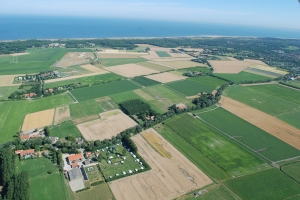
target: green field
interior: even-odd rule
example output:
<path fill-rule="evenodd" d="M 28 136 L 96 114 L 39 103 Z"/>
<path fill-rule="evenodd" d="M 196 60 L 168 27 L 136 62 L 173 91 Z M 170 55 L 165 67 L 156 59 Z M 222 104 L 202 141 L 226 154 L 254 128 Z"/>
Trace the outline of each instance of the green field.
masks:
<path fill-rule="evenodd" d="M 243 72 L 241 72 L 237 74 L 213 74 L 219 77 L 223 78 L 236 83 L 244 81 L 261 81 L 268 80 L 272 80 L 274 79 L 265 76 L 254 74 L 247 72 L 241 71 Z"/>
<path fill-rule="evenodd" d="M 213 92 L 213 89 L 211 88 L 194 81 L 190 81 L 191 78 L 186 80 L 173 82 L 172 83 L 166 84 L 166 86 L 176 91 L 185 96 L 191 96 L 196 95 L 202 92 L 211 93 Z"/>
<path fill-rule="evenodd" d="M 128 92 L 124 92 L 111 95 L 110 96 L 113 101 L 118 104 L 124 101 L 133 100 L 131 99 L 136 99 L 145 100 L 134 92 L 132 91 L 126 91 Z"/>
<path fill-rule="evenodd" d="M 0 87 L 0 100 L 7 100 L 11 93 L 12 93 L 18 90 L 19 86 L 3 86 L 5 87 Z"/>
<path fill-rule="evenodd" d="M 290 176 L 300 183 L 300 162 L 295 163 L 282 166 L 281 169 L 283 171 Z"/>
<path fill-rule="evenodd" d="M 227 187 L 242 199 L 247 200 L 256 200 L 277 199 L 287 199 L 296 195 L 298 195 L 298 200 L 300 196 L 300 185 L 276 169 L 269 169 L 263 171 L 226 181 L 224 183 Z"/>
<path fill-rule="evenodd" d="M 102 97 L 111 95 L 123 92 L 140 88 L 140 87 L 133 83 L 127 80 L 122 80 L 124 81 L 118 81 L 110 83 L 98 85 L 76 89 L 71 91 L 71 92 L 74 96 L 79 102 L 82 101 L 89 100 Z"/>
<path fill-rule="evenodd" d="M 140 62 L 142 63 L 137 63 L 138 65 L 146 67 L 152 69 L 163 72 L 166 71 L 174 70 L 172 69 L 171 68 L 160 65 L 154 63 L 148 62 Z"/>
<path fill-rule="evenodd" d="M 200 110 L 201 111 L 195 111 L 201 119 L 227 134 L 232 137 L 251 148 L 255 151 L 260 150 L 258 153 L 264 156 L 272 161 L 277 161 L 298 156 L 300 156 L 300 151 L 289 145 L 277 138 L 242 119 L 231 113 L 222 108 L 218 108 L 208 112 Z"/>
<path fill-rule="evenodd" d="M 185 199 L 188 200 L 233 200 L 237 199 L 233 197 L 234 195 L 235 194 L 231 194 L 231 192 L 226 189 L 222 186 L 218 186 L 214 185 L 212 187 L 206 188 L 204 189 L 208 191 L 209 192 L 200 195 L 197 197 L 194 196 L 194 193 L 187 195 Z M 199 189 L 198 191 L 200 191 Z"/>
<path fill-rule="evenodd" d="M 72 121 L 66 121 L 60 124 L 61 125 L 56 125 L 51 128 L 50 131 L 51 136 L 54 137 L 65 138 L 69 136 L 70 135 L 75 135 L 77 137 L 82 137 L 80 132 L 77 128 L 73 123 Z"/>
<path fill-rule="evenodd" d="M 300 80 L 293 80 L 295 81 L 284 82 L 287 84 L 298 87 L 299 89 L 300 87 Z"/>
<path fill-rule="evenodd" d="M 28 50 L 29 55 L 27 55 L 17 56 L 18 61 L 17 63 L 10 62 L 13 61 L 13 60 L 13 56 L 10 56 L 0 57 L 0 75 L 15 74 L 26 74 L 35 73 L 47 70 L 52 70 L 54 69 L 49 67 L 55 63 L 55 62 L 59 60 L 68 52 L 73 52 L 92 51 L 88 49 L 78 49 L 52 48 L 48 48 L 46 49 L 40 49 Z M 16 60 L 15 59 L 14 62 L 16 62 Z"/>
<path fill-rule="evenodd" d="M 160 57 L 171 57 L 170 54 L 169 54 L 165 51 L 155 51 L 156 54 Z"/>
<path fill-rule="evenodd" d="M 108 67 L 111 66 L 127 64 L 134 63 L 138 63 L 147 61 L 146 59 L 142 58 L 99 58 L 98 61 L 103 65 Z"/>
<path fill-rule="evenodd" d="M 73 102 L 69 95 L 65 94 L 56 95 L 40 99 L 29 101 L 16 101 L 4 102 L 0 102 L 0 134 L 1 132 L 0 143 L 5 142 L 13 139 L 12 137 L 19 131 L 23 123 L 24 118 L 26 114 L 32 113 L 61 106 L 69 104 Z"/>
<path fill-rule="evenodd" d="M 147 77 L 139 76 L 141 77 L 136 77 L 133 79 L 131 80 L 137 83 L 147 87 L 147 86 L 151 86 L 156 85 L 161 83 L 154 80 L 146 78 Z"/>
<path fill-rule="evenodd" d="M 207 156 L 227 172 L 235 176 L 239 176 L 243 174 L 259 170 L 268 167 L 262 160 L 253 154 L 243 148 L 236 143 L 229 139 L 225 136 L 198 119 L 195 118 L 188 114 L 179 115 L 165 121 L 165 124 L 168 126 L 192 145 Z"/>
<path fill-rule="evenodd" d="M 67 85 L 76 83 L 80 83 L 82 85 L 91 85 L 101 83 L 110 82 L 118 80 L 120 80 L 125 77 L 112 73 L 108 73 L 106 74 L 97 75 L 93 76 L 89 76 L 80 78 L 76 78 L 68 80 L 59 81 L 45 84 L 44 88 L 52 88 Z"/>
<path fill-rule="evenodd" d="M 70 114 L 72 119 L 80 118 L 83 117 L 95 114 L 98 114 L 104 111 L 95 100 L 87 100 L 89 101 L 85 101 L 74 104 L 72 104 L 68 107 L 70 107 Z"/>
<path fill-rule="evenodd" d="M 279 85 L 275 84 L 268 84 L 264 85 L 260 85 L 244 87 L 242 86 L 238 86 L 228 87 L 224 93 L 224 95 L 248 105 L 278 118 L 300 129 L 300 124 L 298 120 L 300 116 L 300 91 L 299 91 Z"/>
<path fill-rule="evenodd" d="M 43 158 L 39 158 L 35 159 L 28 159 L 22 162 L 17 160 L 16 164 L 18 173 L 25 169 L 29 172 L 30 192 L 30 200 L 40 200 L 42 196 L 42 198 L 46 200 L 59 199 L 70 199 L 66 196 L 68 196 L 66 185 L 57 167 L 53 165 L 53 164 L 49 159 Z M 48 174 L 47 171 L 52 171 L 52 174 Z"/>
<path fill-rule="evenodd" d="M 99 101 L 98 102 L 101 108 L 105 111 L 114 110 L 112 109 L 117 109 L 119 108 L 117 104 L 112 100 L 111 99 L 108 99 Z"/>
<path fill-rule="evenodd" d="M 113 199 L 110 194 L 108 187 L 105 182 L 102 184 L 94 186 L 92 186 L 92 188 L 88 190 L 81 192 L 75 194 L 75 200 L 108 200 Z"/>
<path fill-rule="evenodd" d="M 214 90 L 227 83 L 228 82 L 211 76 L 198 76 L 200 77 L 195 77 L 188 79 L 191 81 L 193 81 L 210 88 Z"/>
<path fill-rule="evenodd" d="M 186 157 L 213 180 L 218 181 L 230 178 L 231 176 L 211 160 L 204 155 L 204 154 L 189 143 L 183 138 L 167 126 L 165 125 L 160 124 L 160 125 L 155 126 L 155 130 L 159 132 L 163 137 L 175 147 Z"/>

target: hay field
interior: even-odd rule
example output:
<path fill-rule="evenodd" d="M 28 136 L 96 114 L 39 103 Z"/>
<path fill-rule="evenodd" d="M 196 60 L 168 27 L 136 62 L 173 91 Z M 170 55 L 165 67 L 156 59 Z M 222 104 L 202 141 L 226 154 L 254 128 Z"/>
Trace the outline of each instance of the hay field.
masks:
<path fill-rule="evenodd" d="M 274 117 L 237 101 L 234 100 L 227 97 L 222 96 L 220 103 L 223 108 L 245 120 L 254 125 L 269 133 L 287 143 L 296 148 L 300 151 L 300 130 Z"/>
<path fill-rule="evenodd" d="M 54 125 L 55 124 L 57 124 L 62 123 L 62 122 L 70 119 L 70 111 L 69 106 L 62 106 L 64 107 L 59 107 L 55 109 Z"/>
<path fill-rule="evenodd" d="M 181 61 L 192 61 L 190 60 L 194 58 L 190 56 L 191 57 L 180 57 L 166 58 L 153 59 L 154 62 L 166 62 Z"/>
<path fill-rule="evenodd" d="M 178 60 L 174 61 L 162 61 L 158 63 L 160 63 L 171 67 L 176 69 L 187 68 L 200 66 L 204 66 L 203 64 L 191 61 L 185 60 Z"/>
<path fill-rule="evenodd" d="M 251 68 L 260 70 L 269 72 L 277 74 L 284 75 L 288 74 L 288 72 L 279 70 L 274 67 L 272 67 L 265 65 L 256 64 L 254 65 L 248 66 Z"/>
<path fill-rule="evenodd" d="M 115 73 L 126 77 L 132 77 L 144 75 L 155 73 L 159 73 L 159 71 L 151 69 L 135 64 L 123 64 L 125 65 L 120 65 L 109 67 L 105 67 L 104 69 Z"/>
<path fill-rule="evenodd" d="M 54 114 L 55 109 L 48 109 L 50 110 L 46 110 L 29 114 L 26 115 L 22 126 L 21 131 L 32 130 L 30 129 L 40 128 L 51 125 L 53 120 Z"/>
<path fill-rule="evenodd" d="M 8 86 L 21 85 L 19 84 L 13 84 L 14 78 L 20 75 L 3 75 L 5 76 L 0 76 L 0 87 L 4 86 Z"/>
<path fill-rule="evenodd" d="M 182 76 L 167 72 L 163 72 L 165 73 L 156 74 L 147 76 L 145 77 L 162 83 L 174 82 L 173 81 L 183 80 L 187 78 L 186 76 Z"/>
<path fill-rule="evenodd" d="M 116 199 L 128 199 L 132 200 L 145 199 L 171 199 L 186 194 L 186 193 L 213 183 L 208 177 L 175 148 L 163 138 L 153 129 L 150 129 L 144 132 L 149 133 L 155 137 L 160 143 L 164 144 L 163 148 L 172 158 L 166 158 L 162 156 L 154 149 L 149 144 L 142 136 L 141 134 L 132 137 L 132 139 L 138 147 L 139 153 L 152 168 L 150 171 L 141 174 L 135 175 L 114 181 L 110 182 L 109 184 Z"/>
<path fill-rule="evenodd" d="M 100 119 L 95 120 L 81 124 L 77 125 L 78 128 L 85 139 L 89 141 L 92 140 L 98 140 L 111 139 L 112 136 L 115 136 L 124 130 L 134 126 L 138 124 L 120 110 L 113 110 L 111 111 L 105 112 L 100 114 Z"/>
<path fill-rule="evenodd" d="M 267 65 L 267 64 L 260 60 L 246 59 L 243 60 L 246 62 L 247 62 L 260 65 Z"/>
<path fill-rule="evenodd" d="M 109 73 L 107 71 L 103 70 L 103 69 L 90 64 L 85 64 L 87 65 L 81 65 L 82 68 L 87 70 L 93 73 Z"/>
<path fill-rule="evenodd" d="M 138 65 L 149 68 L 155 70 L 160 71 L 160 72 L 172 70 L 173 69 L 162 65 L 157 64 L 153 62 L 140 62 L 142 63 L 137 63 Z"/>
<path fill-rule="evenodd" d="M 90 52 L 69 52 L 59 61 L 54 65 L 55 67 L 66 68 L 71 66 L 78 65 L 82 64 L 87 63 L 94 59 L 94 54 Z"/>
<path fill-rule="evenodd" d="M 157 55 L 155 51 L 148 51 L 148 55 L 144 55 L 140 57 L 150 60 L 158 59 L 161 58 Z"/>
<path fill-rule="evenodd" d="M 247 62 L 241 61 L 209 61 L 212 66 L 214 70 L 214 73 L 227 73 L 236 74 L 240 72 L 252 64 Z"/>

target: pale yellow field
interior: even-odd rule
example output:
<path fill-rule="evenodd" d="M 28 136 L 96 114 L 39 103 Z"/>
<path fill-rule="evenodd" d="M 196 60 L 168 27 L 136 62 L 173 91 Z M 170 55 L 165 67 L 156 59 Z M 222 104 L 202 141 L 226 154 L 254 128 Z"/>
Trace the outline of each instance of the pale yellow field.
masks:
<path fill-rule="evenodd" d="M 59 107 L 55 109 L 55 111 L 54 124 L 58 124 L 70 119 L 70 111 L 69 106 L 62 106 L 64 107 Z"/>
<path fill-rule="evenodd" d="M 76 65 L 79 65 L 87 63 L 94 59 L 94 54 L 90 52 L 69 52 L 58 62 L 53 66 L 58 67 L 64 68 Z"/>
<path fill-rule="evenodd" d="M 159 71 L 155 70 L 145 67 L 135 64 L 123 64 L 125 65 L 120 65 L 108 67 L 105 67 L 104 69 L 115 73 L 126 77 L 132 77 L 144 75 L 155 73 L 159 73 Z"/>
<path fill-rule="evenodd" d="M 103 69 L 90 64 L 85 64 L 87 65 L 81 65 L 81 68 L 83 68 L 93 73 L 98 73 L 96 74 L 103 73 L 109 73 L 105 70 L 103 70 Z"/>
<path fill-rule="evenodd" d="M 140 174 L 134 175 L 110 182 L 109 185 L 116 199 L 121 200 L 138 200 L 143 199 L 152 200 L 163 200 L 167 199 L 169 200 L 183 195 L 189 192 L 203 187 L 212 183 L 213 183 L 207 176 L 175 148 L 167 141 L 163 138 L 153 129 L 149 129 L 140 134 L 133 136 L 132 139 L 137 146 L 139 153 L 151 167 L 151 170 Z M 146 134 L 146 139 L 141 135 Z"/>
<path fill-rule="evenodd" d="M 54 114 L 55 109 L 49 109 L 51 110 L 46 110 L 34 113 L 28 114 L 25 117 L 21 131 L 31 130 L 37 128 L 42 128 L 46 126 L 52 125 Z"/>
<path fill-rule="evenodd" d="M 156 53 L 155 51 L 150 51 L 149 50 L 148 55 L 146 55 L 140 56 L 143 58 L 150 60 L 159 59 L 160 58 Z"/>
<path fill-rule="evenodd" d="M 250 68 L 257 69 L 265 71 L 274 73 L 279 74 L 285 75 L 289 73 L 284 71 L 283 71 L 276 69 L 276 68 L 265 65 L 253 65 L 249 66 Z"/>
<path fill-rule="evenodd" d="M 163 72 L 165 73 L 156 74 L 147 76 L 145 77 L 162 83 L 166 83 L 175 81 L 182 80 L 188 78 L 185 76 L 178 75 L 168 72 Z"/>
<path fill-rule="evenodd" d="M 268 65 L 260 60 L 246 59 L 244 59 L 244 61 L 255 64 L 264 65 Z"/>
<path fill-rule="evenodd" d="M 8 86 L 21 85 L 19 84 L 13 84 L 14 78 L 18 76 L 19 75 L 3 75 L 5 76 L 0 76 L 0 87 L 3 86 Z"/>
<path fill-rule="evenodd" d="M 138 90 L 134 90 L 135 93 L 144 99 L 148 101 L 152 100 L 156 100 L 154 98 L 140 89 L 136 89 Z"/>
<path fill-rule="evenodd" d="M 203 64 L 191 61 L 183 60 L 178 60 L 174 61 L 166 61 L 158 62 L 163 64 L 169 66 L 176 69 L 187 68 L 199 66 L 204 66 Z"/>
<path fill-rule="evenodd" d="M 214 70 L 214 73 L 225 73 L 236 74 L 240 72 L 246 68 L 251 65 L 251 63 L 235 60 L 237 61 L 209 61 L 212 66 Z"/>
<path fill-rule="evenodd" d="M 100 114 L 100 119 L 98 119 L 80 124 L 76 125 L 85 139 L 89 141 L 94 140 L 98 140 L 111 139 L 112 136 L 115 136 L 121 132 L 138 124 L 120 110 L 110 110 L 112 111 L 105 112 Z"/>

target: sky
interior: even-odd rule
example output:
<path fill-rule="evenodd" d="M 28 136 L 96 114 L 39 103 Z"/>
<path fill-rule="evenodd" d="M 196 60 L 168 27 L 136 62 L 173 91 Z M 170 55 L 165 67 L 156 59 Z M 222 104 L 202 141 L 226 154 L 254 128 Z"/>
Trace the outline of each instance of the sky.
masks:
<path fill-rule="evenodd" d="M 52 16 L 87 17 L 111 18 L 134 19 L 151 20 L 180 21 L 219 24 L 240 25 L 290 29 L 300 30 L 300 4 L 298 0 L 207 0 L 0 0 L 0 15 L 29 15 Z"/>

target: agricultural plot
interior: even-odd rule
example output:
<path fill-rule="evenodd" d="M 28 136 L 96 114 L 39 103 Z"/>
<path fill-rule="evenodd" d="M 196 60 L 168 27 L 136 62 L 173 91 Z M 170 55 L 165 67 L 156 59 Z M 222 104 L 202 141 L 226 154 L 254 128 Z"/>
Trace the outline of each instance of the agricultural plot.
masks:
<path fill-rule="evenodd" d="M 71 118 L 73 119 L 80 118 L 95 114 L 99 114 L 99 113 L 103 112 L 103 110 L 95 100 L 87 100 L 89 101 L 79 102 L 81 103 L 71 104 L 70 106 L 70 110 Z"/>
<path fill-rule="evenodd" d="M 236 74 L 242 71 L 250 65 L 252 64 L 247 62 L 236 60 L 238 61 L 209 61 L 212 66 L 214 70 L 214 73 L 223 73 Z"/>
<path fill-rule="evenodd" d="M 103 65 L 107 67 L 112 66 L 128 64 L 138 63 L 142 62 L 146 62 L 147 60 L 143 58 L 99 58 L 98 61 Z"/>
<path fill-rule="evenodd" d="M 141 76 L 140 77 L 136 77 L 133 79 L 131 80 L 137 83 L 147 87 L 147 86 L 151 86 L 155 85 L 160 84 L 160 83 L 154 80 L 152 80 L 148 78 Z"/>
<path fill-rule="evenodd" d="M 139 56 L 139 54 L 135 53 L 126 53 L 122 52 L 121 54 L 121 52 L 113 53 L 99 52 L 97 53 L 100 59 L 107 58 L 111 59 L 112 58 L 138 58 Z M 140 55 L 144 55 L 146 54 L 142 54 Z"/>
<path fill-rule="evenodd" d="M 199 191 L 192 192 L 178 199 L 191 200 L 230 200 L 234 200 L 236 199 L 235 195 L 223 186 L 211 185 L 213 186 L 206 187 L 202 189 L 197 190 Z M 201 193 L 199 196 L 195 197 L 195 193 L 201 191 Z"/>
<path fill-rule="evenodd" d="M 246 62 L 247 62 L 260 65 L 266 65 L 267 67 L 267 64 L 260 60 L 246 59 L 243 60 Z"/>
<path fill-rule="evenodd" d="M 203 64 L 191 61 L 185 60 L 177 60 L 175 61 L 160 61 L 159 63 L 169 66 L 172 68 L 176 69 L 187 68 L 195 67 L 200 66 L 204 66 Z"/>
<path fill-rule="evenodd" d="M 198 112 L 198 116 L 204 121 L 221 131 L 225 133 L 234 140 L 238 141 L 242 143 L 251 148 L 254 152 L 259 154 L 263 156 L 269 160 L 273 162 L 294 157 L 300 156 L 300 151 L 296 149 L 277 138 L 264 131 L 242 119 L 227 111 L 222 108 L 218 108 L 210 111 L 195 111 L 195 113 Z"/>
<path fill-rule="evenodd" d="M 79 65 L 91 62 L 93 59 L 94 61 L 94 54 L 91 52 L 69 52 L 60 60 L 56 63 L 55 63 L 54 67 L 65 68 L 72 66 Z"/>
<path fill-rule="evenodd" d="M 53 124 L 58 124 L 65 121 L 70 119 L 70 111 L 69 106 L 62 106 L 64 107 L 59 107 L 55 109 L 55 112 Z"/>
<path fill-rule="evenodd" d="M 16 85 L 15 86 L 19 84 L 13 84 L 14 80 L 15 77 L 19 75 L 6 75 L 4 76 L 0 76 L 0 88 L 4 86 L 12 86 Z"/>
<path fill-rule="evenodd" d="M 18 90 L 19 86 L 3 86 L 5 87 L 0 87 L 0 100 L 7 100 L 8 98 L 11 94 L 12 93 Z M 1 80 L 1 76 L 0 78 Z"/>
<path fill-rule="evenodd" d="M 138 76 L 151 74 L 160 72 L 146 67 L 145 67 L 135 64 L 123 64 L 125 65 L 120 65 L 103 68 L 107 70 L 123 76 L 128 77 L 133 77 Z"/>
<path fill-rule="evenodd" d="M 281 70 L 276 69 L 278 68 L 268 66 L 266 65 L 254 64 L 256 65 L 252 65 L 248 67 L 250 68 L 259 70 L 273 73 L 278 75 L 279 76 L 283 76 L 287 74 L 288 72 Z"/>
<path fill-rule="evenodd" d="M 115 136 L 126 129 L 130 128 L 136 125 L 137 125 L 136 122 L 119 110 L 114 110 L 106 112 L 100 114 L 100 119 L 95 120 L 77 125 L 77 127 L 86 140 L 90 141 L 91 140 L 99 140 L 101 141 L 105 139 L 111 139 L 112 136 Z"/>
<path fill-rule="evenodd" d="M 135 115 L 137 114 L 144 113 L 149 110 L 151 109 L 150 105 L 139 99 L 132 99 L 134 100 L 125 101 L 120 103 L 120 106 L 125 113 L 129 115 Z"/>
<path fill-rule="evenodd" d="M 185 114 L 186 115 L 176 116 L 164 122 L 168 126 L 186 140 L 192 145 L 216 163 L 220 168 L 234 176 L 240 176 L 247 173 L 260 170 L 264 168 L 268 167 L 262 160 L 240 146 L 236 143 L 229 139 L 221 133 L 214 129 L 209 126 L 200 120 L 196 119 L 189 115 Z"/>
<path fill-rule="evenodd" d="M 118 104 L 124 101 L 135 99 L 139 99 L 144 100 L 143 97 L 139 96 L 139 94 L 135 91 L 140 91 L 140 89 L 136 89 L 138 90 L 124 92 L 116 94 L 110 95 L 110 98 L 117 104 Z"/>
<path fill-rule="evenodd" d="M 194 77 L 188 80 L 193 81 L 199 83 L 210 88 L 214 90 L 227 83 L 228 82 L 211 76 L 201 76 L 197 77 Z"/>
<path fill-rule="evenodd" d="M 239 101 L 273 116 L 274 116 L 286 122 L 287 123 L 300 129 L 300 125 L 296 120 L 300 115 L 300 104 L 298 100 L 300 97 L 300 92 L 296 90 L 279 85 L 273 84 L 266 85 L 260 85 L 244 87 L 240 86 L 230 87 L 226 89 L 225 95 L 231 98 Z"/>
<path fill-rule="evenodd" d="M 300 183 L 300 162 L 295 162 L 297 163 L 294 163 L 282 166 L 281 169 L 282 171 Z"/>
<path fill-rule="evenodd" d="M 210 68 L 206 67 L 190 67 L 192 68 L 188 68 L 176 70 L 176 72 L 180 72 L 182 74 L 195 71 L 201 72 L 208 73 L 210 72 Z"/>
<path fill-rule="evenodd" d="M 161 65 L 151 62 L 140 62 L 142 63 L 137 63 L 138 65 L 149 68 L 155 70 L 162 72 L 171 70 L 173 69 L 162 65 Z"/>
<path fill-rule="evenodd" d="M 146 76 L 146 78 L 151 79 L 158 82 L 165 83 L 177 81 L 182 80 L 187 78 L 187 77 L 179 75 L 173 74 L 169 72 L 165 72 L 163 73 L 152 75 Z"/>
<path fill-rule="evenodd" d="M 211 88 L 201 84 L 195 81 L 191 81 L 189 78 L 188 80 L 180 81 L 175 82 L 167 84 L 166 86 L 172 89 L 185 96 L 192 96 L 197 95 L 202 92 L 208 93 L 212 93 L 214 89 Z"/>
<path fill-rule="evenodd" d="M 94 186 L 91 189 L 78 193 L 75 194 L 75 200 L 86 200 L 84 199 L 93 200 L 109 200 L 113 199 L 110 193 L 107 185 L 105 184 L 107 183 L 102 183 L 102 184 Z"/>
<path fill-rule="evenodd" d="M 58 125 L 51 127 L 50 132 L 51 136 L 54 137 L 65 138 L 69 136 L 70 135 L 75 135 L 75 137 L 81 137 L 81 135 L 79 131 L 75 125 L 74 125 L 72 121 L 66 121 Z"/>
<path fill-rule="evenodd" d="M 134 90 L 134 93 L 138 95 L 142 98 L 147 101 L 154 100 L 155 100 L 154 97 L 151 96 L 140 89 L 136 90 Z"/>
<path fill-rule="evenodd" d="M 72 94 L 79 102 L 107 96 L 115 94 L 122 92 L 133 90 L 140 88 L 139 86 L 127 80 L 122 80 L 124 81 L 117 81 L 110 83 L 88 87 L 76 89 L 71 91 Z"/>
<path fill-rule="evenodd" d="M 170 54 L 169 54 L 165 51 L 155 51 L 156 54 L 160 57 L 171 57 Z"/>
<path fill-rule="evenodd" d="M 249 81 L 257 81 L 272 80 L 272 78 L 256 74 L 250 73 L 243 71 L 237 74 L 213 74 L 215 75 L 222 78 L 226 79 L 230 81 L 238 83 L 238 82 Z"/>
<path fill-rule="evenodd" d="M 137 135 L 131 138 L 136 144 L 139 150 L 139 154 L 142 156 L 152 169 L 148 172 L 113 181 L 109 184 L 116 199 L 172 199 L 195 189 L 203 187 L 212 183 L 212 182 L 208 177 L 186 158 L 176 149 L 164 139 L 153 129 L 145 130 L 146 133 L 151 134 L 157 139 L 154 141 L 165 144 L 162 148 L 172 157 L 167 158 L 160 155 L 155 148 L 148 143 L 141 135 Z"/>
<path fill-rule="evenodd" d="M 49 109 L 51 110 L 47 110 L 34 113 L 28 114 L 25 117 L 21 130 L 24 131 L 30 130 L 38 128 L 42 128 L 46 126 L 52 125 L 55 109 Z"/>
<path fill-rule="evenodd" d="M 113 110 L 118 108 L 118 105 L 112 100 L 108 97 L 103 97 L 105 98 L 96 99 L 96 101 L 104 111 L 108 111 Z"/>
<path fill-rule="evenodd" d="M 220 101 L 223 108 L 236 115 L 256 126 L 278 138 L 283 141 L 300 150 L 300 130 L 278 119 L 260 111 L 234 100 L 223 96 Z"/>
<path fill-rule="evenodd" d="M 263 171 L 237 178 L 228 180 L 223 183 L 238 196 L 242 199 L 248 200 L 253 199 L 257 200 L 272 199 L 288 199 L 295 196 L 300 195 L 300 186 L 294 181 L 276 169 L 269 169 Z"/>

